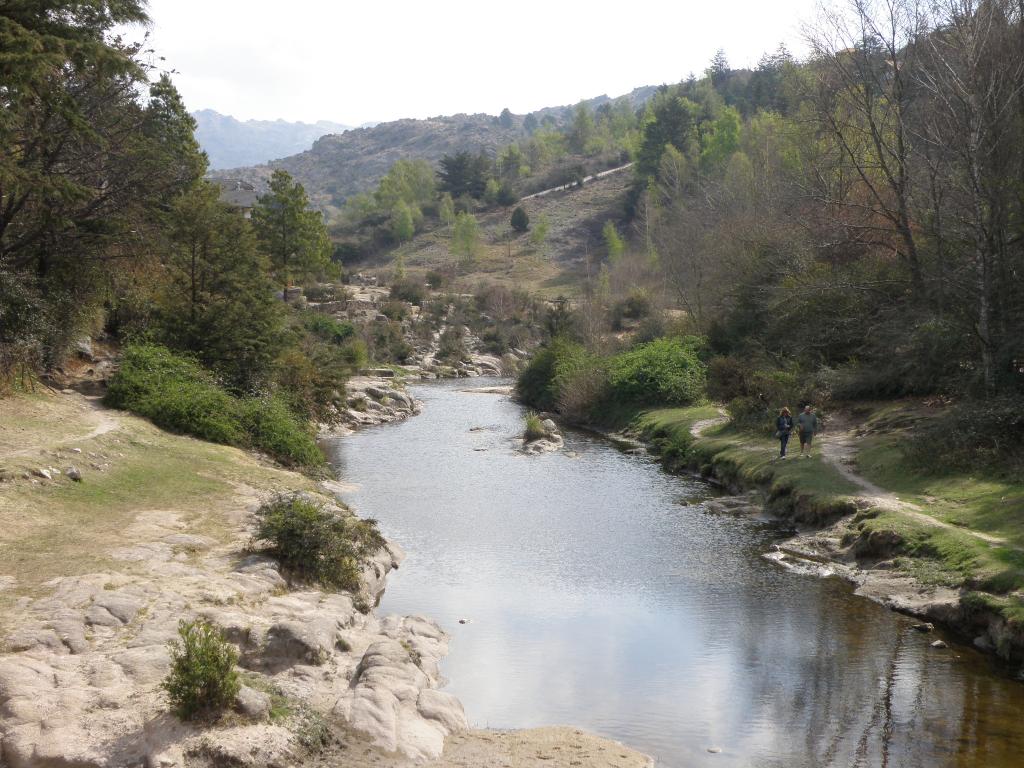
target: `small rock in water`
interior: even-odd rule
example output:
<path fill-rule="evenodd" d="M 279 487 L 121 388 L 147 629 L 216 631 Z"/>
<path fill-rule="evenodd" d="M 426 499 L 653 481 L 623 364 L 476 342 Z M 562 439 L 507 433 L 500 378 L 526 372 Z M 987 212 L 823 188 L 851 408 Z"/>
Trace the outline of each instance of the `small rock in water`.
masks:
<path fill-rule="evenodd" d="M 464 625 L 470 623 L 470 620 L 468 619 L 463 618 L 458 620 L 458 623 Z"/>
<path fill-rule="evenodd" d="M 934 625 L 929 622 L 923 622 L 925 623 L 915 624 L 912 628 L 920 632 L 928 633 L 934 631 Z"/>
<path fill-rule="evenodd" d="M 66 470 L 65 474 L 72 480 L 76 482 L 82 482 L 82 475 L 80 471 L 77 467 L 72 465 Z"/>
<path fill-rule="evenodd" d="M 930 644 L 932 648 L 940 649 L 944 649 L 948 647 L 947 643 L 941 640 L 936 640 Z"/>
<path fill-rule="evenodd" d="M 706 751 L 709 753 L 714 754 L 718 754 L 722 752 L 722 749 L 719 747 L 708 747 Z"/>

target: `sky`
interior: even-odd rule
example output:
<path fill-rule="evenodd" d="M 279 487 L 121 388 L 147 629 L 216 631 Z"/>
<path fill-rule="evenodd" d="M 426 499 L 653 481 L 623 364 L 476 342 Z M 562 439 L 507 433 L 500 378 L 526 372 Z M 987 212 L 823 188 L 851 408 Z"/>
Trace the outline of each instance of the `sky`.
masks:
<path fill-rule="evenodd" d="M 677 82 L 692 72 L 700 74 L 718 49 L 723 48 L 732 67 L 754 66 L 762 54 L 785 42 L 793 53 L 802 53 L 801 24 L 814 19 L 817 0 L 654 1 L 650 0 L 606 1 L 523 0 L 507 3 L 460 0 L 283 0 L 148 0 L 152 22 L 148 37 L 162 67 L 171 71 L 190 110 L 208 108 L 243 119 L 328 120 L 351 125 L 465 112 L 499 113 L 505 106 L 518 114 L 605 94 L 618 97 L 638 86 Z"/>

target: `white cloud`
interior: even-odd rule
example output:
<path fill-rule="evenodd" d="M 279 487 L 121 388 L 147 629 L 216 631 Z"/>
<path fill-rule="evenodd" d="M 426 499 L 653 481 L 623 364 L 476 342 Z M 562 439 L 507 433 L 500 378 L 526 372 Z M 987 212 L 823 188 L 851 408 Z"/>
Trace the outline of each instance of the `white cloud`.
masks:
<path fill-rule="evenodd" d="M 601 94 L 620 95 L 637 86 L 679 81 L 691 71 L 700 73 L 720 46 L 734 66 L 750 66 L 784 40 L 791 49 L 801 51 L 799 25 L 812 16 L 815 0 L 741 0 L 727 4 L 641 0 L 628 3 L 525 0 L 514 4 L 442 0 L 438 2 L 370 2 L 295 0 L 286 3 L 257 0 L 150 0 L 153 47 L 177 73 L 174 78 L 190 109 L 210 108 L 242 118 L 305 120 L 326 119 L 352 123 L 465 112 L 497 113 L 506 106 L 518 114 Z"/>

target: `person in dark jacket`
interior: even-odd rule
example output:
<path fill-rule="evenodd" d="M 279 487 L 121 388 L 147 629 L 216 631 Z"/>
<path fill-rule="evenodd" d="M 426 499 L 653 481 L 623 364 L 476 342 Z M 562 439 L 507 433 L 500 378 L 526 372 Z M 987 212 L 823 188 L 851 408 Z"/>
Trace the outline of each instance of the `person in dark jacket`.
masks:
<path fill-rule="evenodd" d="M 780 441 L 780 459 L 786 459 L 787 446 L 790 436 L 794 426 L 794 422 L 788 407 L 783 407 L 776 421 L 776 436 Z"/>

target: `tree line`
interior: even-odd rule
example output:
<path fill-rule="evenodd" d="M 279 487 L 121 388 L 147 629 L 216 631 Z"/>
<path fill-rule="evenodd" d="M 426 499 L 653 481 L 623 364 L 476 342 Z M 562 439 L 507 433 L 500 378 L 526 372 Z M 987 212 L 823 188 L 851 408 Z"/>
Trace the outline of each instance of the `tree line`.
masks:
<path fill-rule="evenodd" d="M 255 424 L 272 412 L 303 433 L 306 420 L 329 417 L 332 398 L 344 390 L 344 377 L 367 358 L 353 337 L 347 345 L 337 344 L 338 336 L 352 337 L 351 328 L 329 328 L 280 301 L 282 290 L 295 282 L 338 275 L 322 216 L 310 209 L 304 189 L 284 172 L 276 172 L 250 217 L 221 201 L 219 187 L 205 180 L 206 159 L 194 139 L 195 124 L 168 75 L 153 72 L 148 51 L 114 34 L 119 27 L 146 23 L 144 3 L 133 0 L 52 1 L 6 4 L 0 10 L 0 255 L 0 384 L 59 367 L 72 344 L 84 336 L 106 333 L 126 345 L 157 346 L 192 362 L 161 365 L 194 381 L 246 400 L 244 418 Z M 304 457 L 316 450 L 309 435 L 302 436 Z M 165 360 L 158 353 L 132 359 Z"/>

